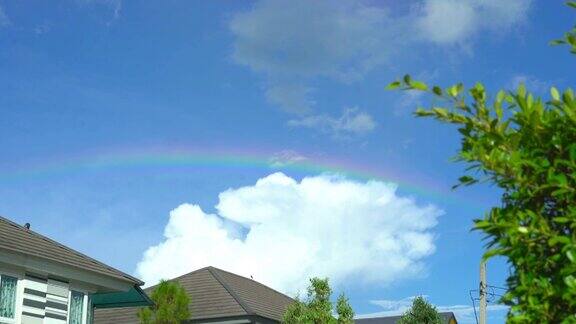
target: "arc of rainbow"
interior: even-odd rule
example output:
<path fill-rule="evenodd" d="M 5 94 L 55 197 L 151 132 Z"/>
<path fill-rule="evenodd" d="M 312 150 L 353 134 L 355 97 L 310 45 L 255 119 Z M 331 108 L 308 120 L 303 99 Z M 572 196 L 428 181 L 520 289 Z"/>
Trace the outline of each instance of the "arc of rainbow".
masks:
<path fill-rule="evenodd" d="M 291 162 L 287 162 L 278 167 L 273 167 L 270 153 L 227 150 L 223 151 L 213 150 L 198 150 L 185 148 L 122 149 L 86 152 L 72 156 L 61 156 L 49 159 L 37 160 L 32 163 L 0 171 L 0 181 L 43 178 L 74 172 L 107 171 L 126 168 L 149 167 L 171 168 L 176 167 L 208 167 L 251 168 L 274 171 L 292 171 L 307 174 L 333 173 L 367 181 L 372 180 L 395 183 L 402 189 L 408 192 L 440 200 L 453 200 L 448 190 L 429 185 L 417 183 L 410 183 L 376 168 L 343 160 L 331 160 L 307 159 Z M 470 199 L 467 203 L 478 204 Z"/>

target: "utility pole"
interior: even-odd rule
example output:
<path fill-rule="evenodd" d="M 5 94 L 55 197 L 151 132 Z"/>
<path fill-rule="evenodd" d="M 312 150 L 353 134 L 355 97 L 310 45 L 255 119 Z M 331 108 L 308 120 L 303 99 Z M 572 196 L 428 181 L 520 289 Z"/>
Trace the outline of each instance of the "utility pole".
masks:
<path fill-rule="evenodd" d="M 486 263 L 483 259 L 480 264 L 480 278 L 479 293 L 480 297 L 479 318 L 479 324 L 486 324 L 487 301 L 487 292 L 486 269 Z"/>

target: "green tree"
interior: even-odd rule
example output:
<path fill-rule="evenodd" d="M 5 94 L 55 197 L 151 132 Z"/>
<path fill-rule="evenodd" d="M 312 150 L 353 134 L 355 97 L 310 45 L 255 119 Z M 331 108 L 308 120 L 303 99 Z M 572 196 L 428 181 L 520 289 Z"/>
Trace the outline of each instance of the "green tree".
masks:
<path fill-rule="evenodd" d="M 461 147 L 455 159 L 468 164 L 467 173 L 461 177 L 457 186 L 485 182 L 492 183 L 502 190 L 501 203 L 490 210 L 483 219 L 476 219 L 474 228 L 485 233 L 488 243 L 484 259 L 497 255 L 506 257 L 511 266 L 511 272 L 507 280 L 507 292 L 501 301 L 511 306 L 507 320 L 512 323 L 576 323 L 576 98 L 571 88 L 560 91 L 552 86 L 549 99 L 544 100 L 531 93 L 521 84 L 515 91 L 500 91 L 491 98 L 482 84 L 478 83 L 467 91 L 461 83 L 444 89 L 437 86 L 431 87 L 406 75 L 403 79 L 392 82 L 388 87 L 430 92 L 438 104 L 428 109 L 417 109 L 415 113 L 417 117 L 431 117 L 443 122 L 457 125 L 461 138 Z M 566 34 L 564 39 L 556 42 L 569 44 L 573 53 L 576 42 L 576 29 Z M 576 8 L 576 2 L 569 2 L 570 6 Z M 573 67 L 567 67 L 567 71 L 574 71 Z"/>
<path fill-rule="evenodd" d="M 346 324 L 353 323 L 354 313 L 354 312 L 351 306 L 347 297 L 342 293 L 338 298 L 336 304 L 336 312 L 338 315 L 337 323 L 340 324 Z"/>
<path fill-rule="evenodd" d="M 329 285 L 328 279 L 311 278 L 307 293 L 307 298 L 304 302 L 297 297 L 295 303 L 291 304 L 287 309 L 283 317 L 283 323 L 290 324 L 352 324 L 354 313 L 346 298 L 343 294 L 338 297 L 335 311 L 339 318 L 333 316 L 334 308 L 330 299 L 332 291 Z"/>
<path fill-rule="evenodd" d="M 441 320 L 440 316 L 435 307 L 426 301 L 423 297 L 419 296 L 414 299 L 411 307 L 401 318 L 398 322 L 398 324 L 440 324 Z"/>
<path fill-rule="evenodd" d="M 190 300 L 188 295 L 184 289 L 176 282 L 162 280 L 150 295 L 151 300 L 155 303 L 153 306 L 147 308 L 143 308 L 138 312 L 138 316 L 142 324 L 178 324 L 190 318 L 189 306 Z"/>

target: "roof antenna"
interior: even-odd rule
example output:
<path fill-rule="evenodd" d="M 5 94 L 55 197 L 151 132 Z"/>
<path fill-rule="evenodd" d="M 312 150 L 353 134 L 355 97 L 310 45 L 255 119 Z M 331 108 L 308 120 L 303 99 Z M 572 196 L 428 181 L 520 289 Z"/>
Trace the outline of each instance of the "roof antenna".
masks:
<path fill-rule="evenodd" d="M 250 277 L 253 281 L 253 275 L 250 275 Z"/>
<path fill-rule="evenodd" d="M 29 223 L 25 223 L 24 227 L 26 228 L 24 229 L 30 230 L 30 228 L 31 224 Z"/>

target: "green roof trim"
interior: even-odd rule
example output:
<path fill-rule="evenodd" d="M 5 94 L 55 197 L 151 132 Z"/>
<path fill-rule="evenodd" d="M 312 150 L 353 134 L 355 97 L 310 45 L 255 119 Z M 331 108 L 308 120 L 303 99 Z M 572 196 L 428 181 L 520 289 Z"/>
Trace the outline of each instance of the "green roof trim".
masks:
<path fill-rule="evenodd" d="M 94 308 L 102 309 L 103 308 L 134 307 L 139 306 L 152 306 L 153 302 L 140 287 L 136 286 L 125 292 L 102 293 L 98 293 L 91 295 L 91 300 Z"/>

